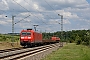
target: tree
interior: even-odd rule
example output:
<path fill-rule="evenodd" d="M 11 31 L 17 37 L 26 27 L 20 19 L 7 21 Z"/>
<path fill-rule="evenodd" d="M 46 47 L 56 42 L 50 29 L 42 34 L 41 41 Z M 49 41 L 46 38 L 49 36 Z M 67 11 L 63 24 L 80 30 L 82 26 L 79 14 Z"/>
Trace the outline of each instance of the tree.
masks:
<path fill-rule="evenodd" d="M 75 40 L 77 45 L 81 44 L 82 41 L 78 34 L 77 35 Z"/>

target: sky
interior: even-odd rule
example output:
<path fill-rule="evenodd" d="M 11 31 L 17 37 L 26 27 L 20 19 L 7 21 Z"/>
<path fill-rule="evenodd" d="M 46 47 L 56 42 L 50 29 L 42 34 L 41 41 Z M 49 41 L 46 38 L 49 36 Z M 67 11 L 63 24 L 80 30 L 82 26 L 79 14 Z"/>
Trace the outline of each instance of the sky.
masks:
<path fill-rule="evenodd" d="M 86 29 L 84 30 L 90 29 L 90 0 L 0 0 L 0 33 L 11 33 L 12 31 L 12 16 L 14 16 L 14 32 L 17 33 L 18 33 L 23 29 L 31 28 L 34 29 L 34 26 L 32 25 L 39 25 L 35 28 L 40 32 L 52 32 L 61 31 L 61 16 L 57 15 L 59 14 L 63 16 L 63 30 L 65 31 L 78 30 L 82 30 Z"/>

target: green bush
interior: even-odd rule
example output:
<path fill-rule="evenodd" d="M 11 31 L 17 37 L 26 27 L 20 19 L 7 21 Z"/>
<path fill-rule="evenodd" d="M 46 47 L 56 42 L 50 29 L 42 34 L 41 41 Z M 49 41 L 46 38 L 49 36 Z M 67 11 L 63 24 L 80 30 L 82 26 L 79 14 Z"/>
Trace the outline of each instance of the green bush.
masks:
<path fill-rule="evenodd" d="M 5 35 L 1 34 L 3 35 L 0 35 L 0 41 L 3 42 L 1 41 L 12 42 L 17 42 L 19 40 L 19 36 L 17 36 Z"/>
<path fill-rule="evenodd" d="M 77 45 L 81 44 L 82 41 L 80 37 L 77 35 L 75 40 Z"/>

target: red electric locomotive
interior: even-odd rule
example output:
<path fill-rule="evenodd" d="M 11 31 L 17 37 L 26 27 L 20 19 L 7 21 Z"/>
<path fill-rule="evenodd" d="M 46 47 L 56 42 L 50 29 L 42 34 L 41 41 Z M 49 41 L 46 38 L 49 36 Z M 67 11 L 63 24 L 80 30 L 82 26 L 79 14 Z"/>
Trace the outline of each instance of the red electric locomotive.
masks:
<path fill-rule="evenodd" d="M 20 45 L 25 46 L 31 46 L 37 44 L 42 43 L 42 34 L 40 33 L 38 33 L 31 29 L 26 29 L 28 30 L 22 30 L 20 34 Z"/>
<path fill-rule="evenodd" d="M 51 40 L 58 42 L 60 41 L 60 38 L 55 36 L 54 36 L 50 38 L 52 39 Z"/>

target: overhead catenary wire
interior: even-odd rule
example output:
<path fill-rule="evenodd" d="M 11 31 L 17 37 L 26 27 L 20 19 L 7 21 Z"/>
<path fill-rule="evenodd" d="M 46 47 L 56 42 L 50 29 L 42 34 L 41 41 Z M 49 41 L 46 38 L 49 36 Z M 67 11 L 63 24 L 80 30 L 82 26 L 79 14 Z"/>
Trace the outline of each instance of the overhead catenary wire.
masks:
<path fill-rule="evenodd" d="M 24 18 L 15 23 L 16 24 L 29 17 L 31 15 L 27 16 Z"/>
<path fill-rule="evenodd" d="M 45 15 L 43 13 L 36 9 L 39 13 Z M 24 0 L 27 4 L 31 5 L 31 4 Z M 42 20 L 41 21 L 46 24 L 48 24 Z M 50 16 L 48 15 L 47 15 L 48 17 Z"/>
<path fill-rule="evenodd" d="M 36 8 L 37 11 L 43 15 L 44 15 L 44 14 L 37 9 Z M 24 0 L 25 2 L 31 6 L 31 4 Z M 48 15 L 45 16 L 47 16 L 51 19 L 54 19 L 52 18 Z"/>
<path fill-rule="evenodd" d="M 45 0 L 44 0 L 55 12 L 57 15 L 61 16 L 61 23 L 58 24 L 61 24 L 61 31 L 64 31 L 63 30 L 63 15 L 58 14 L 52 6 Z M 62 32 L 62 33 L 63 33 L 64 32 Z"/>
<path fill-rule="evenodd" d="M 58 14 L 52 6 L 45 0 L 44 0 L 50 8 L 52 8 L 54 12 L 58 15 Z"/>
<path fill-rule="evenodd" d="M 51 9 L 52 7 L 52 9 L 54 12 L 55 13 L 58 15 L 58 14 L 52 6 L 45 0 L 44 0 Z M 60 21 L 59 24 L 61 24 Z M 56 22 L 57 22 L 57 21 L 56 20 Z"/>
<path fill-rule="evenodd" d="M 47 3 L 48 7 L 49 5 L 51 9 L 52 8 L 54 12 L 58 15 L 58 14 L 52 6 L 45 0 L 43 0 Z M 59 24 L 61 24 L 60 21 Z M 57 22 L 57 21 L 56 20 L 56 22 Z"/>
<path fill-rule="evenodd" d="M 23 8 L 28 12 L 29 12 L 26 8 L 22 6 L 14 0 L 13 1 L 19 5 L 19 6 Z M 30 13 L 29 15 L 17 22 L 14 24 L 18 23 L 23 20 L 29 17 L 30 15 L 31 17 Z"/>
<path fill-rule="evenodd" d="M 61 37 L 63 40 L 63 15 L 58 14 L 56 15 L 61 16 L 61 23 L 58 24 L 61 24 Z M 55 12 L 56 13 L 57 13 L 51 6 L 46 0 L 44 0 Z"/>
<path fill-rule="evenodd" d="M 29 12 L 34 16 L 39 19 L 40 19 L 40 18 L 31 13 L 31 12 L 24 7 L 20 4 L 18 3 L 14 0 L 13 1 L 23 8 L 28 12 Z M 21 19 L 21 20 L 17 22 L 17 23 L 23 20 L 25 19 Z M 41 20 L 42 22 L 46 24 L 46 23 Z"/>
<path fill-rule="evenodd" d="M 7 5 L 5 3 L 6 0 L 1 2 L 7 7 Z M 3 11 L 4 13 L 8 13 L 2 10 L 0 10 L 1 11 Z"/>
<path fill-rule="evenodd" d="M 33 14 L 34 13 L 31 13 L 31 12 L 32 11 L 30 11 L 20 4 L 22 7 L 23 8 L 28 12 L 30 12 L 30 13 L 32 14 L 30 14 L 22 19 L 15 23 L 16 24 L 24 20 L 25 22 L 25 19 L 31 16 L 32 15 L 33 15 L 39 19 L 46 25 L 48 26 L 46 27 L 52 27 L 48 25 L 51 25 L 49 24 L 45 21 L 43 21 L 43 19 L 38 17 Z M 54 19 L 52 18 L 48 15 L 47 15 L 50 19 Z M 37 11 L 42 14 L 42 11 L 41 13 L 38 9 Z M 5 10 L 4 12 L 6 12 Z M 15 1 L 16 0 L 14 0 L 14 1 Z M 18 2 L 18 4 L 19 4 L 19 3 Z"/>
<path fill-rule="evenodd" d="M 27 18 L 31 15 L 29 15 L 19 21 L 14 24 L 18 23 L 26 18 Z M 6 12 L 7 11 L 1 10 L 0 11 L 2 11 L 7 14 L 11 14 Z M 6 17 L 7 17 L 7 15 L 3 16 Z M 7 6 L 6 3 L 5 5 Z M 7 22 L 9 21 L 4 21 Z M 4 0 L 6 1 L 8 0 Z M 13 0 L 13 1 L 14 1 L 15 0 Z M 3 3 L 4 3 L 4 2 L 3 1 Z M 23 6 L 23 8 L 24 8 L 24 7 Z M 14 9 L 13 8 L 13 10 L 14 10 Z"/>
<path fill-rule="evenodd" d="M 39 19 L 40 19 L 40 18 L 31 13 L 31 12 L 20 4 L 14 0 L 13 1 L 19 5 L 19 6 L 23 8 L 28 12 L 29 12 L 34 16 Z M 47 25 L 48 24 L 41 19 L 42 22 Z M 17 22 L 19 22 L 23 20 L 22 18 L 20 21 Z M 31 16 L 31 15 L 30 14 L 30 16 Z"/>
<path fill-rule="evenodd" d="M 41 20 L 46 25 L 48 24 Z M 37 17 L 39 20 L 40 18 Z M 19 22 L 22 21 L 21 19 Z M 21 6 L 21 5 L 19 4 Z M 31 13 L 32 14 L 32 13 Z M 36 17 L 36 16 L 35 17 Z"/>
<path fill-rule="evenodd" d="M 22 6 L 14 0 L 13 1 L 19 5 L 26 10 L 26 11 L 31 13 L 32 14 L 31 12 L 24 7 Z M 54 10 L 46 0 L 44 0 L 50 7 Z M 49 16 L 49 15 L 45 15 L 47 16 L 51 19 L 54 19 Z M 40 12 L 40 11 L 36 9 L 38 12 L 42 14 L 42 12 Z M 24 1 L 30 5 L 29 3 L 24 0 Z M 42 22 L 46 24 L 48 24 L 43 21 Z M 21 20 L 23 20 L 22 18 Z M 5 1 L 6 1 L 7 0 L 5 0 Z M 44 14 L 43 13 L 43 15 L 44 15 Z M 30 16 L 30 15 L 29 14 L 29 16 Z M 24 19 L 25 19 L 25 18 L 24 17 Z M 19 21 L 18 20 L 18 22 L 19 22 Z M 16 23 L 15 22 L 15 24 L 16 24 Z"/>
<path fill-rule="evenodd" d="M 20 4 L 15 1 L 16 0 L 13 0 L 13 1 L 23 8 L 28 12 L 29 12 L 27 9 Z"/>
<path fill-rule="evenodd" d="M 23 8 L 28 12 L 29 12 L 38 19 L 40 20 L 40 18 L 31 13 L 31 12 L 24 7 L 20 4 L 18 3 L 14 0 L 13 1 Z M 46 23 L 41 20 L 42 22 L 46 24 Z"/>
<path fill-rule="evenodd" d="M 39 13 L 44 15 L 44 14 L 37 9 L 36 9 Z M 25 2 L 31 6 L 31 4 L 24 0 Z M 52 18 L 48 15 L 45 16 L 47 16 L 51 19 L 54 19 Z M 45 23 L 46 25 L 51 25 L 46 23 Z M 56 23 L 57 23 L 57 22 L 56 21 Z M 50 27 L 51 26 L 49 26 L 49 27 Z"/>

